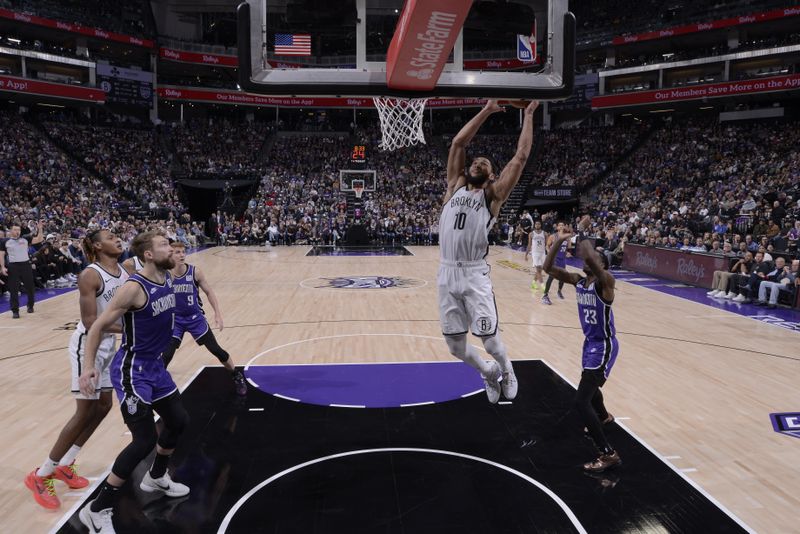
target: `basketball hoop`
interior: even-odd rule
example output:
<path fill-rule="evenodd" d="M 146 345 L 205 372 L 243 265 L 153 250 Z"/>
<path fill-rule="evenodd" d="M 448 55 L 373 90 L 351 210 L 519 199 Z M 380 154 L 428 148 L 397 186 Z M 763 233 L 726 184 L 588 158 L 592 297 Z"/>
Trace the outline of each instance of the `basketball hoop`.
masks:
<path fill-rule="evenodd" d="M 363 184 L 359 185 L 358 184 L 354 184 L 352 188 L 355 195 L 357 199 L 361 199 L 364 191 L 364 186 Z"/>
<path fill-rule="evenodd" d="M 383 150 L 393 151 L 398 148 L 411 146 L 421 143 L 426 143 L 422 126 L 423 112 L 428 99 L 422 98 L 374 97 L 374 103 L 379 112 L 382 134 L 382 141 L 379 146 Z"/>

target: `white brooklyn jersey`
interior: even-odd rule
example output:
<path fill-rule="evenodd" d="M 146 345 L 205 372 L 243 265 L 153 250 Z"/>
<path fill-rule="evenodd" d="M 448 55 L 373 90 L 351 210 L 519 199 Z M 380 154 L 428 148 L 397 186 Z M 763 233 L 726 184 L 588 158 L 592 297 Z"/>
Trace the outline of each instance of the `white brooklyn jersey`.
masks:
<path fill-rule="evenodd" d="M 114 276 L 97 263 L 92 263 L 86 267 L 93 269 L 100 275 L 102 282 L 101 286 L 96 295 L 97 318 L 99 317 L 107 307 L 118 288 L 123 285 L 128 278 L 128 273 L 120 266 L 119 268 L 120 272 L 119 276 Z M 86 332 L 86 329 L 80 320 L 77 329 L 82 332 Z"/>
<path fill-rule="evenodd" d="M 546 250 L 546 236 L 543 230 L 537 233 L 538 232 L 534 231 L 531 234 L 531 238 L 532 242 L 531 247 L 531 255 L 540 255 L 545 254 Z"/>
<path fill-rule="evenodd" d="M 476 261 L 484 259 L 488 253 L 488 234 L 495 220 L 490 211 L 484 189 L 477 189 L 469 190 L 464 186 L 457 190 L 443 207 L 439 223 L 439 232 L 440 254 L 441 260 L 451 262 L 461 262 Z"/>

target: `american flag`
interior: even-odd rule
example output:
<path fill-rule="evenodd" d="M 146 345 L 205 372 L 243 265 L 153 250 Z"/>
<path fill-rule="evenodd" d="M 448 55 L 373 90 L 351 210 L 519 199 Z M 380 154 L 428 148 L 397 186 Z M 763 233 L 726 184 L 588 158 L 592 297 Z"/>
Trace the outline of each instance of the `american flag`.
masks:
<path fill-rule="evenodd" d="M 310 34 L 275 34 L 275 55 L 311 56 L 311 38 Z"/>

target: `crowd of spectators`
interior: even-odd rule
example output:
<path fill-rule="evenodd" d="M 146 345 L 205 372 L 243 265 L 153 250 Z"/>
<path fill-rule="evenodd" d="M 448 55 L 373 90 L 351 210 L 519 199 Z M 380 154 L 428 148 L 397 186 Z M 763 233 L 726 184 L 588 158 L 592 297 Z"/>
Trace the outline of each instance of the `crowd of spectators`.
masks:
<path fill-rule="evenodd" d="M 155 29 L 148 23 L 149 19 L 144 12 L 145 3 L 136 1 L 120 2 L 113 0 L 3 0 L 3 6 L 16 11 L 29 13 L 70 23 L 75 23 L 83 25 L 140 37 L 152 37 Z"/>
<path fill-rule="evenodd" d="M 62 122 L 51 121 L 43 123 L 48 135 L 77 158 L 87 168 L 97 173 L 117 192 L 117 201 L 134 202 L 152 211 L 161 210 L 182 211 L 183 207 L 179 199 L 170 174 L 170 157 L 160 146 L 155 128 L 149 127 L 100 127 L 66 120 Z"/>
<path fill-rule="evenodd" d="M 592 200 L 585 208 L 593 214 L 598 222 L 595 233 L 612 263 L 620 263 L 627 242 L 692 252 L 725 255 L 733 259 L 761 253 L 773 270 L 778 257 L 797 258 L 800 229 L 800 158 L 796 150 L 800 139 L 795 123 L 774 122 L 721 124 L 712 119 L 693 119 L 669 121 L 602 182 L 592 194 Z M 741 303 L 757 297 L 757 288 L 751 282 L 738 299 Z M 736 299 L 737 289 L 730 297 Z"/>
<path fill-rule="evenodd" d="M 264 169 L 261 150 L 271 130 L 270 126 L 259 122 L 218 120 L 202 120 L 198 119 L 174 126 L 169 129 L 169 135 L 184 169 L 191 175 L 258 174 Z"/>

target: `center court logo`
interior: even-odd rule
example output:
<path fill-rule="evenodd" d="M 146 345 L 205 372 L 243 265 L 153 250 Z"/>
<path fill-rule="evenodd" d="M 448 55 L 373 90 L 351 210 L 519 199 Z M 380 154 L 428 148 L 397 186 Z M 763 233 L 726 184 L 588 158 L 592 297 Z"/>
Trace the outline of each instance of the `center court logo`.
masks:
<path fill-rule="evenodd" d="M 770 417 L 773 427 L 776 432 L 798 438 L 800 438 L 800 413 L 771 413 Z"/>
<path fill-rule="evenodd" d="M 344 276 L 346 277 L 324 278 L 318 278 L 304 281 L 300 284 L 304 287 L 319 289 L 392 289 L 413 288 L 422 287 L 427 283 L 423 280 L 403 277 L 375 276 Z"/>

